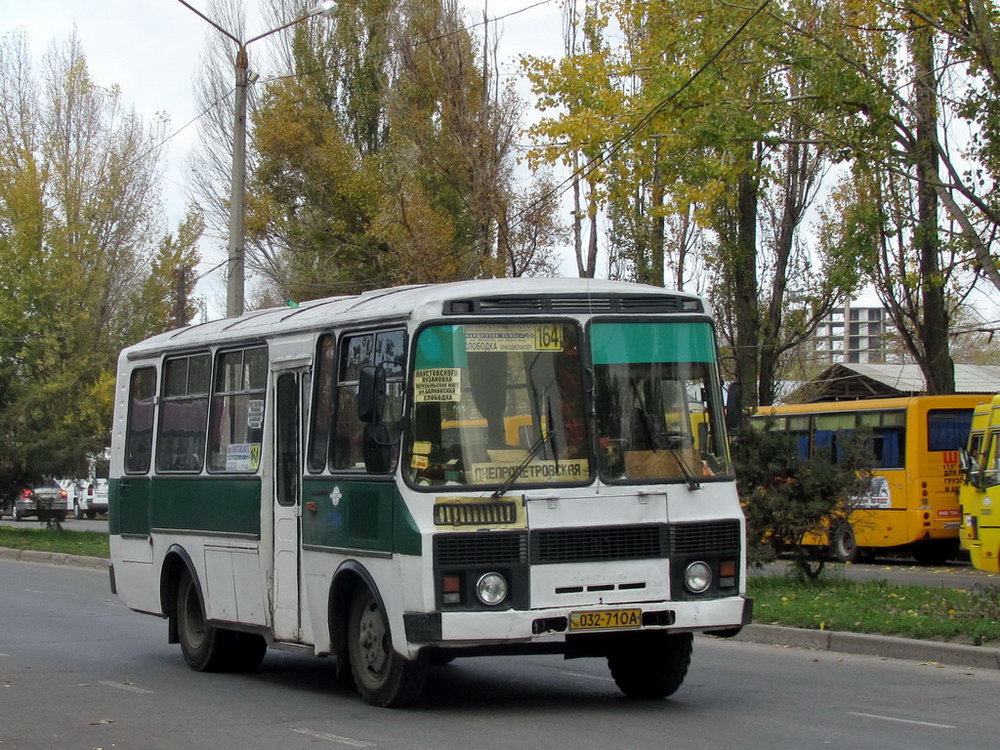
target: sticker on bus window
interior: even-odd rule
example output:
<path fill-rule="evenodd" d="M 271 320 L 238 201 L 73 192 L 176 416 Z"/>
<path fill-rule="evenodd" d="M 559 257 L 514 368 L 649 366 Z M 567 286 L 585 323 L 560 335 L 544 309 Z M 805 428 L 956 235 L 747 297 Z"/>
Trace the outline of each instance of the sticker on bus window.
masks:
<path fill-rule="evenodd" d="M 872 476 L 869 486 L 863 494 L 858 496 L 854 496 L 850 498 L 855 507 L 867 509 L 888 509 L 892 507 L 891 497 L 889 484 L 887 478 L 883 476 Z"/>
<path fill-rule="evenodd" d="M 429 458 L 425 455 L 413 454 L 411 462 L 411 467 L 415 469 L 422 470 L 429 468 Z"/>
<path fill-rule="evenodd" d="M 228 444 L 226 451 L 226 471 L 235 472 L 256 472 L 259 467 L 261 452 L 261 445 L 256 443 Z"/>
<path fill-rule="evenodd" d="M 426 456 L 432 452 L 433 448 L 433 444 L 429 441 L 414 441 L 412 448 L 412 453 L 414 454 Z"/>
<path fill-rule="evenodd" d="M 432 403 L 459 402 L 461 398 L 461 368 L 431 368 L 416 370 L 414 376 L 414 395 L 416 403 Z"/>
<path fill-rule="evenodd" d="M 487 326 L 465 325 L 466 352 L 494 352 L 517 353 L 540 351 L 561 351 L 563 347 L 563 328 L 562 324 L 514 325 L 499 325 L 495 324 Z"/>

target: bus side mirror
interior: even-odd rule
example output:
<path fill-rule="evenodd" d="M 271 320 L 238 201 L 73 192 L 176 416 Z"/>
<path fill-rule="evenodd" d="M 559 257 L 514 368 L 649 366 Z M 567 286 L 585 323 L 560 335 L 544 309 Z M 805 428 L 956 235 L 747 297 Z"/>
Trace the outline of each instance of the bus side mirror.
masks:
<path fill-rule="evenodd" d="M 367 472 L 373 474 L 386 474 L 392 469 L 392 456 L 395 443 L 390 438 L 389 431 L 386 425 L 381 423 L 366 424 L 364 428 L 363 441 L 363 458 Z"/>
<path fill-rule="evenodd" d="M 386 396 L 386 376 L 385 369 L 381 366 L 366 366 L 361 369 L 359 379 L 359 390 L 357 404 L 359 422 L 370 424 L 382 423 Z"/>
<path fill-rule="evenodd" d="M 735 381 L 729 384 L 726 400 L 725 415 L 725 422 L 727 429 L 731 432 L 735 432 L 740 426 L 742 418 L 742 383 Z"/>

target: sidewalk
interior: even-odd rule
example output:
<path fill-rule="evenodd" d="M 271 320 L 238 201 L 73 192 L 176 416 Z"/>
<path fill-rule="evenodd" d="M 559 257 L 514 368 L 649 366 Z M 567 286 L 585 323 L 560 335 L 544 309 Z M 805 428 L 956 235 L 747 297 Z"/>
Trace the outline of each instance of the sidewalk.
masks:
<path fill-rule="evenodd" d="M 810 630 L 778 626 L 753 624 L 744 627 L 741 633 L 732 640 L 736 641 L 902 659 L 967 667 L 1000 669 L 1000 648 L 982 647 L 888 636 L 831 631 Z M 107 559 L 31 550 L 20 550 L 0 547 L 0 560 L 8 560 L 65 566 L 106 571 L 109 564 Z"/>

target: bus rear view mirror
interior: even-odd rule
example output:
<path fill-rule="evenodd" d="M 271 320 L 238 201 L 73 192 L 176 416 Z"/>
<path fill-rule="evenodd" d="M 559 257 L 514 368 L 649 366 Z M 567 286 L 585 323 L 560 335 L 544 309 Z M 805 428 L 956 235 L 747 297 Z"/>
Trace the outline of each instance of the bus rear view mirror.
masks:
<path fill-rule="evenodd" d="M 725 418 L 725 422 L 727 429 L 731 432 L 735 432 L 739 427 L 741 423 L 742 413 L 742 383 L 735 381 L 729 384 L 726 397 Z"/>
<path fill-rule="evenodd" d="M 377 366 L 366 366 L 361 369 L 359 377 L 359 389 L 357 405 L 359 421 L 368 424 L 374 424 L 382 422 L 384 414 L 384 407 L 386 395 L 386 375 L 384 367 Z"/>

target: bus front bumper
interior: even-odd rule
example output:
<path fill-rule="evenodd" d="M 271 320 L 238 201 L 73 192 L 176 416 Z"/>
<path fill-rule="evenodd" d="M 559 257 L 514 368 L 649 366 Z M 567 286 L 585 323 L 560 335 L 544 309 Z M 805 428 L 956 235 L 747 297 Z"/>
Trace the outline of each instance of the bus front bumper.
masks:
<path fill-rule="evenodd" d="M 608 607 L 570 608 L 554 608 L 534 610 L 517 610 L 408 613 L 404 615 L 407 641 L 412 644 L 452 647 L 513 644 L 537 641 L 560 641 L 567 635 L 581 634 L 664 631 L 681 632 L 732 632 L 749 623 L 752 617 L 752 600 L 744 595 L 719 599 L 649 603 Z M 572 615 L 584 609 L 588 612 L 626 611 L 640 610 L 641 626 L 617 627 L 612 620 L 610 627 L 589 627 L 571 628 Z"/>

